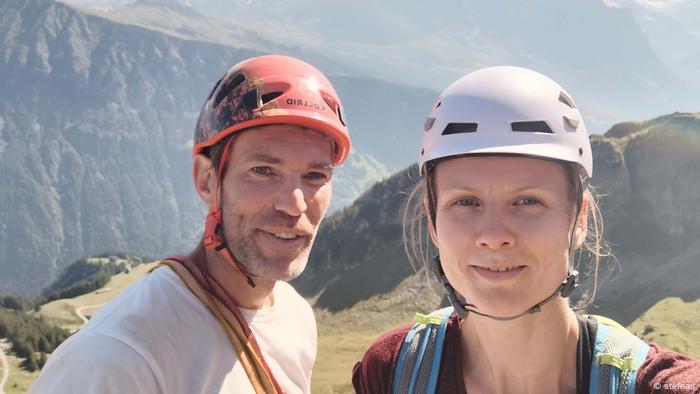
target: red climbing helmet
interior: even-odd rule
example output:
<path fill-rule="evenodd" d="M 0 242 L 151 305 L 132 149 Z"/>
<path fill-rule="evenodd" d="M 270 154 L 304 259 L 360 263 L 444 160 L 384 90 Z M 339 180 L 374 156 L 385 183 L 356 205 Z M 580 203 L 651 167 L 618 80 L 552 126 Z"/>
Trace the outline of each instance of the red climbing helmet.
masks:
<path fill-rule="evenodd" d="M 293 124 L 317 130 L 327 135 L 335 144 L 334 164 L 341 164 L 348 155 L 351 145 L 340 101 L 334 88 L 325 76 L 313 66 L 292 57 L 277 55 L 266 55 L 245 60 L 233 66 L 220 78 L 211 91 L 200 113 L 195 130 L 193 155 L 196 155 L 234 132 L 256 126 L 272 124 Z"/>

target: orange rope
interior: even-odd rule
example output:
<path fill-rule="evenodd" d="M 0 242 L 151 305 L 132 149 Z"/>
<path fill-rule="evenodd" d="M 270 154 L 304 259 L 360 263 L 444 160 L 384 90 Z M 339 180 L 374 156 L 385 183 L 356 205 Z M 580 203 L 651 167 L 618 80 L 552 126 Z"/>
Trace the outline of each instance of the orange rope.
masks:
<path fill-rule="evenodd" d="M 187 268 L 175 260 L 162 260 L 152 271 L 165 265 L 174 271 L 193 294 L 206 305 L 219 322 L 230 341 L 251 383 L 256 394 L 280 393 L 276 383 L 265 367 L 262 356 L 258 354 L 246 336 L 245 331 L 240 322 L 225 305 L 201 286 Z"/>

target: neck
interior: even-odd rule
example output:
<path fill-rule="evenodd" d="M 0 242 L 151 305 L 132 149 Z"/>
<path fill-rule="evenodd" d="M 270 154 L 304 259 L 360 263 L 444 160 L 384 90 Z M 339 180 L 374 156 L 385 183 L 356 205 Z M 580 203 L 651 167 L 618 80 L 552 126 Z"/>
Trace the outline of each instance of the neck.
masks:
<path fill-rule="evenodd" d="M 276 282 L 259 278 L 254 278 L 256 286 L 254 288 L 250 286 L 245 278 L 214 251 L 206 249 L 202 242 L 190 253 L 189 257 L 196 263 L 208 271 L 211 276 L 218 282 L 239 307 L 249 309 L 258 309 L 270 307 L 274 304 L 274 299 L 273 290 Z"/>
<path fill-rule="evenodd" d="M 543 306 L 541 312 L 526 315 L 513 321 L 497 321 L 473 314 L 469 315 L 462 323 L 461 332 L 463 375 L 467 388 L 472 392 L 526 393 L 555 392 L 576 392 L 576 349 L 579 333 L 577 317 L 564 298 L 558 298 Z"/>

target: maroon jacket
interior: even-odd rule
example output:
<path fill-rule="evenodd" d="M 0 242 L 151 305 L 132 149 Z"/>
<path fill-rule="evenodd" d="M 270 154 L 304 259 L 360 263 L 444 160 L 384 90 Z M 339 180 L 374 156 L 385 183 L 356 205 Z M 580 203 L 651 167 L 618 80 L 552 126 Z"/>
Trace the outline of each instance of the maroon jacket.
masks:
<path fill-rule="evenodd" d="M 700 394 L 700 361 L 682 354 L 671 351 L 652 343 L 646 360 L 637 372 L 636 393 L 663 393 Z M 378 394 L 391 393 L 394 369 L 402 343 L 411 325 L 406 325 L 384 334 L 368 349 L 361 361 L 356 364 L 353 370 L 352 383 L 357 393 L 365 393 Z M 458 318 L 454 314 L 449 318 L 444 344 L 436 392 L 441 393 L 467 393 L 462 378 L 461 350 Z M 595 319 L 579 317 L 580 335 L 577 356 L 577 366 L 578 374 L 577 381 L 578 393 L 588 393 L 588 384 L 594 339 L 597 326 Z"/>

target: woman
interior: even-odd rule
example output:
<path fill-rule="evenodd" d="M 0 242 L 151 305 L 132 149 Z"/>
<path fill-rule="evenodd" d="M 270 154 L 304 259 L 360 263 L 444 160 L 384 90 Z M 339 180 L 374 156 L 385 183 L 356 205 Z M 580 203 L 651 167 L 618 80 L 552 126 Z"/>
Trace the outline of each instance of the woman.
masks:
<path fill-rule="evenodd" d="M 437 100 L 426 123 L 419 164 L 422 179 L 411 198 L 419 203 L 416 211 L 427 217 L 428 235 L 438 251 L 438 257 L 424 263 L 438 275 L 453 306 L 427 316 L 418 316 L 416 325 L 399 328 L 380 336 L 353 370 L 353 385 L 358 393 L 414 392 L 475 393 L 700 392 L 700 361 L 643 342 L 615 323 L 604 318 L 576 315 L 567 298 L 575 288 L 578 274 L 573 257 L 574 251 L 583 247 L 593 255 L 593 284 L 601 251 L 600 218 L 592 194 L 585 181 L 593 174 L 590 142 L 581 115 L 569 95 L 555 82 L 538 73 L 518 67 L 492 67 L 470 73 L 447 88 Z M 412 222 L 413 240 L 407 239 L 409 250 L 421 251 L 420 217 Z"/>

